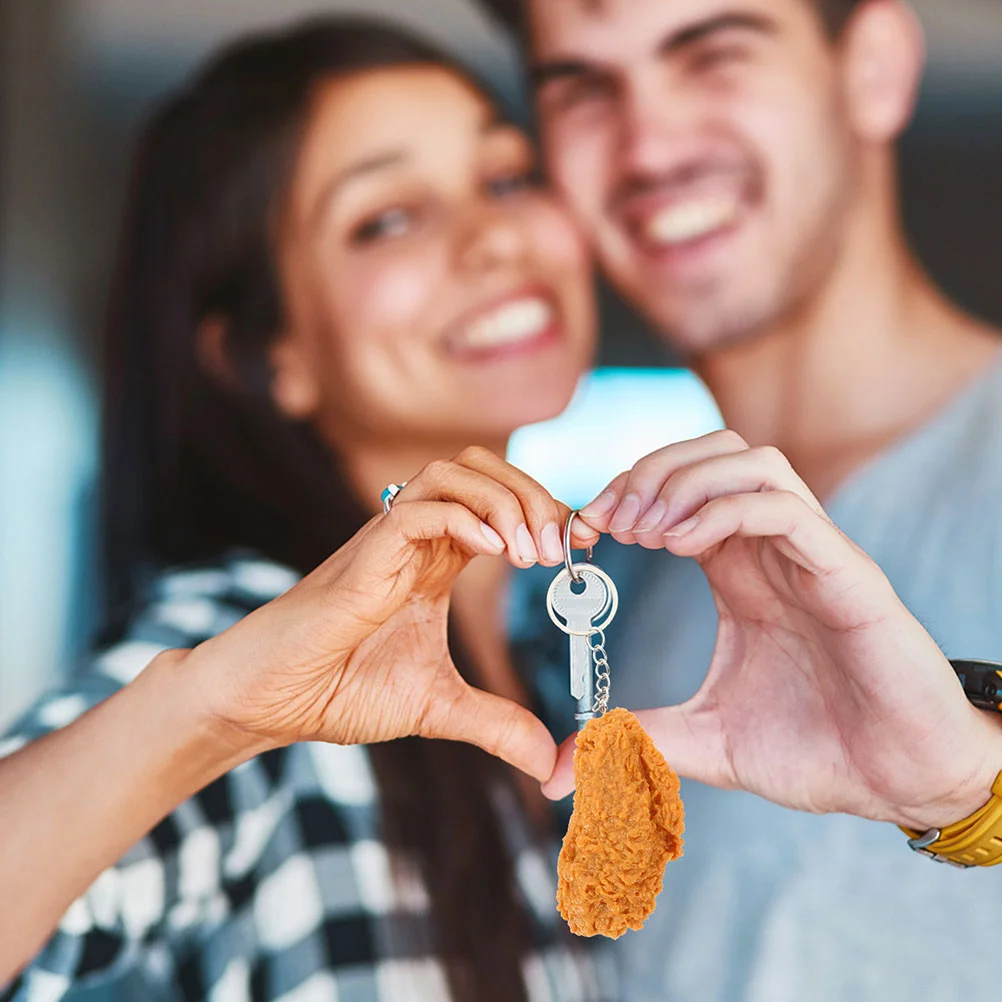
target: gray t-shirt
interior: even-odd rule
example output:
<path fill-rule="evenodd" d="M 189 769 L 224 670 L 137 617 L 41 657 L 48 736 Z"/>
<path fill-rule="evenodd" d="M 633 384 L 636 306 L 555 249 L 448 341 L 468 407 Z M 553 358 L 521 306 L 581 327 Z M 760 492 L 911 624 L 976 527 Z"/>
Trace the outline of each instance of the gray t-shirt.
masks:
<path fill-rule="evenodd" d="M 779 808 L 755 797 L 682 782 L 687 818 L 685 856 L 669 866 L 657 910 L 644 929 L 617 942 L 624 996 L 632 1002 L 916 1002 L 994 1002 L 1002 996 L 998 959 L 1002 939 L 1002 867 L 962 871 L 913 855 L 896 827 L 845 816 L 816 817 Z M 1002 361 L 998 361 L 932 421 L 861 469 L 826 505 L 834 520 L 882 566 L 900 595 L 950 656 L 1002 660 Z M 696 692 L 711 658 L 717 619 L 707 582 L 696 564 L 660 553 L 637 555 L 648 571 L 646 586 L 624 611 L 613 659 L 615 702 L 636 708 L 681 702 Z"/>

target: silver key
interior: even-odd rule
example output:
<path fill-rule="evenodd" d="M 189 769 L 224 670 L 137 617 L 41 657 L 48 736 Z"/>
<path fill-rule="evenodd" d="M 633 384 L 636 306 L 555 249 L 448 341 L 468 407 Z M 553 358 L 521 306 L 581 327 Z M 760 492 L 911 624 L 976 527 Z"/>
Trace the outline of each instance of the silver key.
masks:
<path fill-rule="evenodd" d="M 548 605 L 554 622 L 570 637 L 570 694 L 584 706 L 586 700 L 589 709 L 591 704 L 590 695 L 592 691 L 592 654 L 588 638 L 600 628 L 600 621 L 609 611 L 614 602 L 613 588 L 607 586 L 604 573 L 588 565 L 576 565 L 574 569 L 585 588 L 579 593 L 575 593 L 573 579 L 566 570 L 559 574 L 551 585 L 548 597 Z M 563 618 L 564 624 L 554 618 L 553 612 Z M 609 617 L 602 625 L 608 625 Z"/>

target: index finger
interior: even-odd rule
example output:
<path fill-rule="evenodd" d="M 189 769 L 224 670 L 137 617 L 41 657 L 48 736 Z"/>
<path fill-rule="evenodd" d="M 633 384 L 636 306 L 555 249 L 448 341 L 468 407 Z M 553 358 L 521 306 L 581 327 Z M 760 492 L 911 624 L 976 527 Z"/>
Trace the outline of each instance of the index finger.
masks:
<path fill-rule="evenodd" d="M 563 534 L 571 509 L 565 504 L 555 499 L 547 489 L 532 477 L 488 450 L 480 448 L 472 448 L 463 451 L 455 458 L 455 462 L 487 475 L 508 489 L 518 500 L 525 515 L 526 524 L 543 562 L 552 565 L 563 560 Z M 600 536 L 594 529 L 577 518 L 573 526 L 571 543 L 576 548 L 583 548 L 594 544 Z"/>
<path fill-rule="evenodd" d="M 636 541 L 632 528 L 654 502 L 667 479 L 679 470 L 705 459 L 746 451 L 750 448 L 741 436 L 729 429 L 711 433 L 696 439 L 673 443 L 638 460 L 631 469 L 616 478 L 591 502 L 582 509 L 582 517 L 594 528 L 602 532 L 611 532 L 618 541 L 631 544 Z"/>

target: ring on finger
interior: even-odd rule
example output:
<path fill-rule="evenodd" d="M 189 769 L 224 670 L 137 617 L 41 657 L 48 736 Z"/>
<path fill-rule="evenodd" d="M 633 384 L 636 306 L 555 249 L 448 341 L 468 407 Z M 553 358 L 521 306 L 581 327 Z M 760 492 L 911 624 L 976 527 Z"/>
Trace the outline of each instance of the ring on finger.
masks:
<path fill-rule="evenodd" d="M 391 482 L 382 492 L 381 499 L 384 513 L 389 513 L 396 498 L 400 491 L 407 485 L 406 481 L 398 485 Z"/>

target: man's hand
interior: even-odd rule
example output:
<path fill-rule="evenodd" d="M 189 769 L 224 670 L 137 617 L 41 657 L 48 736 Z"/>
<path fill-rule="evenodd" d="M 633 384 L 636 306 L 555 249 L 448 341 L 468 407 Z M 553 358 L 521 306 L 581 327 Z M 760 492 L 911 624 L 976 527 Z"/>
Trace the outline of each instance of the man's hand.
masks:
<path fill-rule="evenodd" d="M 1002 728 L 996 719 L 971 707 L 939 647 L 901 603 L 878 566 L 838 530 L 780 452 L 773 449 L 752 449 L 733 432 L 721 432 L 654 452 L 618 478 L 581 514 L 586 523 L 624 543 L 664 549 L 699 561 L 711 585 L 720 619 L 714 655 L 702 688 L 689 703 L 637 713 L 671 765 L 682 775 L 722 788 L 743 788 L 790 808 L 814 812 L 844 812 L 921 829 L 944 826 L 966 817 L 989 799 L 991 784 L 1002 766 Z M 572 789 L 571 739 L 561 749 L 556 770 L 544 792 L 561 797 Z M 672 671 L 668 665 L 650 665 L 651 671 Z"/>

